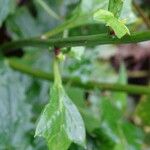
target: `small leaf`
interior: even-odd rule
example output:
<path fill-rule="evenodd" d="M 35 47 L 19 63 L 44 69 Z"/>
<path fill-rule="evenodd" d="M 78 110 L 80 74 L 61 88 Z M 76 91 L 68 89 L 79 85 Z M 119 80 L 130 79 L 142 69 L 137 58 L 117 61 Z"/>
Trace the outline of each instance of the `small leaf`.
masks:
<path fill-rule="evenodd" d="M 35 134 L 35 136 L 41 136 L 45 138 L 46 138 L 48 145 L 49 149 L 53 150 L 58 149 L 66 150 L 69 146 L 71 143 L 71 142 L 67 136 L 65 132 L 65 130 L 64 123 L 65 125 L 64 118 L 64 110 L 62 106 L 62 101 L 61 103 L 60 99 L 62 100 L 63 95 L 61 93 L 60 89 L 54 86 L 51 91 L 51 100 L 49 104 L 45 107 L 43 112 L 38 123 L 37 128 Z M 60 91 L 60 95 L 59 93 Z"/>
<path fill-rule="evenodd" d="M 66 94 L 62 87 L 57 87 L 55 84 L 52 89 L 50 94 L 51 98 L 50 102 L 45 108 L 42 114 L 38 123 L 36 131 L 35 136 L 43 136 L 47 141 L 48 145 L 51 150 L 61 149 L 62 150 L 66 150 L 70 146 L 71 142 L 73 142 L 82 146 L 86 145 L 85 144 L 85 131 L 83 122 L 81 117 L 76 107 L 69 98 Z"/>
<path fill-rule="evenodd" d="M 99 21 L 106 24 L 106 26 L 107 26 L 111 27 L 114 31 L 117 37 L 120 38 L 127 34 L 130 34 L 130 32 L 123 22 L 123 21 L 120 20 L 114 17 L 114 14 L 110 12 L 105 10 L 100 9 L 94 13 L 94 20 Z"/>
<path fill-rule="evenodd" d="M 55 81 L 50 93 L 50 101 L 44 109 L 40 118 L 36 129 L 35 136 L 41 136 L 45 138 L 48 144 L 49 149 L 51 150 L 55 150 L 59 149 L 63 150 L 67 150 L 72 142 L 73 142 L 81 146 L 85 147 L 85 129 L 83 121 L 81 116 L 78 110 L 71 100 L 69 98 L 65 92 L 62 85 L 61 80 L 60 73 L 59 75 L 58 65 L 57 61 L 54 61 L 54 71 Z"/>
<path fill-rule="evenodd" d="M 113 13 L 112 13 L 109 11 L 101 9 L 99 9 L 99 10 L 95 12 L 93 18 L 94 16 L 94 20 L 100 21 L 105 23 L 108 22 L 111 18 L 115 18 L 114 17 Z"/>

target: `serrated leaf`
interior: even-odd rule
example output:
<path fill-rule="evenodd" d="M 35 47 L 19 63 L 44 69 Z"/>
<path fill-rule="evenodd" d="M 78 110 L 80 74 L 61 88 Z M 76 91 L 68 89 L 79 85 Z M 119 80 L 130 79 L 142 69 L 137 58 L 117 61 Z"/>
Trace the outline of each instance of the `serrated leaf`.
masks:
<path fill-rule="evenodd" d="M 123 5 L 123 0 L 109 0 L 109 3 L 108 10 L 113 13 L 116 18 L 120 18 L 118 17 L 120 16 Z"/>
<path fill-rule="evenodd" d="M 106 24 L 106 26 L 107 26 L 111 27 L 114 31 L 116 36 L 119 38 L 120 38 L 127 34 L 130 34 L 130 32 L 123 22 L 123 21 L 120 20 L 113 16 L 115 15 L 109 11 L 104 10 L 100 9 L 99 10 L 95 12 L 93 18 L 94 16 L 94 20 L 99 21 Z"/>
<path fill-rule="evenodd" d="M 54 69 L 55 81 L 50 93 L 50 100 L 49 104 L 45 107 L 43 113 L 42 113 L 40 118 L 36 129 L 35 136 L 41 136 L 45 138 L 48 144 L 49 149 L 52 150 L 60 149 L 63 150 L 67 150 L 72 142 L 73 142 L 81 146 L 85 147 L 85 129 L 83 121 L 81 116 L 78 110 L 71 100 L 69 98 L 65 92 L 61 83 L 61 78 L 59 74 L 58 65 L 55 61 L 54 63 Z"/>
<path fill-rule="evenodd" d="M 36 129 L 35 136 L 42 136 L 47 139 L 46 140 L 48 144 L 49 149 L 53 150 L 57 149 L 61 149 L 64 150 L 68 148 L 71 142 L 67 137 L 66 133 L 65 132 L 64 123 L 65 125 L 64 118 L 64 110 L 62 104 L 62 98 L 63 96 L 61 92 L 58 88 L 54 86 L 51 90 L 51 100 L 49 104 L 45 107 L 43 112 L 41 116 Z"/>
<path fill-rule="evenodd" d="M 59 149 L 66 150 L 70 146 L 71 142 L 84 146 L 85 144 L 85 131 L 83 122 L 81 117 L 76 107 L 71 101 L 66 94 L 62 87 L 59 87 L 59 88 L 54 85 L 51 91 L 51 98 L 50 102 L 45 108 L 42 114 L 38 123 L 35 135 L 38 136 L 42 136 L 46 138 L 48 145 L 51 150 Z"/>

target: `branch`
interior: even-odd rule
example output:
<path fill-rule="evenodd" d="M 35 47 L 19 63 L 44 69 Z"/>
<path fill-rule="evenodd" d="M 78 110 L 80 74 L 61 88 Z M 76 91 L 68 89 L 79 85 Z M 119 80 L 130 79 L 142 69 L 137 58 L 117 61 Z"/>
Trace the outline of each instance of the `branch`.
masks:
<path fill-rule="evenodd" d="M 62 80 L 64 84 L 68 83 L 68 81 L 71 81 L 71 85 L 73 86 L 82 88 L 87 89 L 92 89 L 97 88 L 101 90 L 119 91 L 124 92 L 135 94 L 150 94 L 150 88 L 145 86 L 127 85 L 115 84 L 103 83 L 99 83 L 95 81 L 89 81 L 85 83 L 82 82 L 80 78 L 75 78 L 63 77 Z M 34 69 L 30 67 L 27 65 L 25 65 L 19 61 L 12 59 L 10 59 L 9 62 L 10 67 L 21 72 L 28 74 L 34 77 L 36 77 L 47 80 L 53 81 L 53 74 L 47 73 L 40 70 Z"/>
<path fill-rule="evenodd" d="M 147 17 L 145 13 L 135 1 L 133 1 L 133 5 L 143 20 L 145 24 L 147 27 L 148 28 L 150 28 L 150 21 L 148 17 Z"/>
<path fill-rule="evenodd" d="M 39 39 L 28 39 L 16 41 L 9 42 L 4 44 L 0 46 L 0 50 L 2 51 L 12 48 L 10 49 L 16 48 L 33 46 L 31 47 L 41 47 L 46 48 L 55 46 L 58 47 L 64 47 L 81 46 L 94 46 L 104 44 L 118 44 L 135 43 L 145 41 L 146 41 L 150 40 L 150 31 L 144 31 L 146 32 L 135 33 L 130 36 L 128 35 L 125 36 L 121 39 L 116 38 L 118 37 L 114 37 L 114 38 L 106 34 L 91 35 L 85 36 L 77 36 L 65 38 L 61 38 L 45 40 Z"/>

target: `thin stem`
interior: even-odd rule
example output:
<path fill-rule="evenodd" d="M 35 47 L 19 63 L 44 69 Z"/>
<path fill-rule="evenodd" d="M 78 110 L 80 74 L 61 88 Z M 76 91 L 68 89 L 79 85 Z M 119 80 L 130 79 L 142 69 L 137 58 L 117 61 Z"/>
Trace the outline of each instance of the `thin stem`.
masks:
<path fill-rule="evenodd" d="M 65 38 L 61 38 L 45 40 L 37 39 L 29 39 L 14 41 L 6 43 L 5 43 L 2 45 L 0 47 L 1 52 L 11 48 L 11 49 L 15 48 L 26 47 L 42 47 L 46 48 L 53 47 L 53 46 L 62 48 L 63 47 L 81 46 L 93 46 L 105 44 L 118 44 L 135 43 L 145 41 L 149 41 L 150 39 L 150 31 L 144 31 L 146 32 L 141 32 L 132 34 L 131 36 L 127 35 L 122 38 L 123 39 L 119 39 L 116 37 L 114 38 L 106 34 L 102 34 L 85 36 L 77 36 Z"/>
<path fill-rule="evenodd" d="M 61 85 L 62 83 L 62 82 L 59 69 L 59 63 L 57 58 L 55 56 L 53 64 L 54 76 L 54 83 L 58 85 Z"/>
<path fill-rule="evenodd" d="M 133 5 L 134 7 L 137 11 L 143 20 L 148 29 L 150 29 L 150 20 L 149 19 L 144 12 L 137 3 L 133 1 Z"/>
<path fill-rule="evenodd" d="M 146 71 L 128 71 L 128 77 L 133 78 L 145 78 L 149 77 L 149 72 L 145 70 Z"/>
<path fill-rule="evenodd" d="M 79 14 L 81 13 L 77 10 L 79 9 L 76 9 L 74 15 L 74 16 L 67 20 L 63 23 L 59 25 L 55 28 L 45 33 L 41 36 L 43 39 L 47 39 L 60 33 L 64 32 L 64 30 L 66 30 L 80 26 L 84 24 L 88 24 L 89 24 L 88 20 L 89 16 L 89 13 L 88 15 L 86 14 L 82 15 L 84 14 Z M 93 13 L 93 12 L 90 13 L 92 17 Z M 83 22 L 84 19 L 84 23 Z"/>
<path fill-rule="evenodd" d="M 129 85 L 113 84 L 105 83 L 101 83 L 94 81 L 88 81 L 85 83 L 82 82 L 80 78 L 76 78 L 62 77 L 62 82 L 65 84 L 71 81 L 71 85 L 73 86 L 82 88 L 87 89 L 92 89 L 97 88 L 101 90 L 105 90 L 116 91 L 125 92 L 135 94 L 150 94 L 150 88 L 146 86 Z M 53 81 L 53 74 L 44 72 L 40 70 L 37 70 L 32 68 L 27 65 L 25 65 L 20 61 L 12 59 L 8 60 L 10 67 L 23 73 L 28 74 L 34 77 L 36 77 L 47 80 Z"/>

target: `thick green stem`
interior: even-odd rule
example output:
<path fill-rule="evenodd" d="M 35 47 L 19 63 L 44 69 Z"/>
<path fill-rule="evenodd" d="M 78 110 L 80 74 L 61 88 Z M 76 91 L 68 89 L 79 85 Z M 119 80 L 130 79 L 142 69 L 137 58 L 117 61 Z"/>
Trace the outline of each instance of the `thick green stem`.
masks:
<path fill-rule="evenodd" d="M 54 83 L 58 85 L 61 85 L 62 83 L 62 82 L 59 69 L 59 62 L 57 61 L 59 61 L 55 56 L 53 64 L 54 76 Z"/>
<path fill-rule="evenodd" d="M 83 88 L 86 89 L 92 89 L 97 88 L 101 90 L 119 91 L 124 92 L 135 94 L 150 94 L 150 88 L 146 86 L 127 85 L 115 84 L 104 83 L 100 83 L 95 81 L 88 81 L 85 83 L 82 82 L 80 78 L 76 78 L 62 77 L 62 82 L 65 84 L 69 82 L 69 80 L 72 86 Z M 32 75 L 30 76 L 36 77 L 47 80 L 53 81 L 53 74 L 44 72 L 40 70 L 37 70 L 32 68 L 27 65 L 25 65 L 19 61 L 17 61 L 12 59 L 10 60 L 9 61 L 9 65 L 14 69 L 27 74 Z"/>
<path fill-rule="evenodd" d="M 18 48 L 23 47 L 38 47 L 47 48 L 53 46 L 60 47 L 64 47 L 81 46 L 94 46 L 104 44 L 120 44 L 131 43 L 135 43 L 145 41 L 149 41 L 150 39 L 150 31 L 144 31 L 146 32 L 135 33 L 130 36 L 128 35 L 125 36 L 121 39 L 116 38 L 118 37 L 113 38 L 113 37 L 106 35 L 108 34 L 103 34 L 84 36 L 77 36 L 65 38 L 61 38 L 45 40 L 37 39 L 28 39 L 16 41 L 5 43 L 4 44 L 0 46 L 0 50 L 3 51 L 7 50 L 8 49 Z"/>

